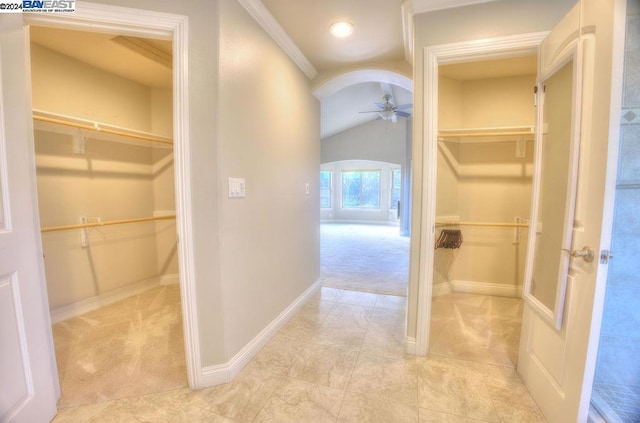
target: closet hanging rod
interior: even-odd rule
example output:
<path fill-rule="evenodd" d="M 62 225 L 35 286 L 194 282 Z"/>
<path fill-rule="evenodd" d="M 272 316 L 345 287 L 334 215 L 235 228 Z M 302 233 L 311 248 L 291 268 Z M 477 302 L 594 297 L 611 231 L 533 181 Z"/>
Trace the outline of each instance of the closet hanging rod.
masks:
<path fill-rule="evenodd" d="M 53 117 L 38 115 L 34 109 L 33 119 L 43 122 L 61 125 L 81 129 L 89 130 L 99 132 L 141 140 L 165 144 L 172 145 L 173 140 L 152 135 L 109 128 L 103 124 L 97 122 L 85 121 L 83 123 L 71 121 Z"/>
<path fill-rule="evenodd" d="M 529 225 L 525 223 L 513 223 L 491 222 L 436 222 L 435 225 L 437 227 L 460 226 L 479 226 L 496 227 L 519 228 L 528 228 Z"/>
<path fill-rule="evenodd" d="M 50 232 L 67 230 L 88 228 L 95 227 L 134 223 L 151 221 L 164 220 L 174 219 L 177 217 L 174 215 L 165 215 L 167 216 L 150 217 L 127 219 L 110 221 L 79 224 L 64 225 L 58 226 L 42 227 L 41 230 L 42 233 L 46 232 Z"/>

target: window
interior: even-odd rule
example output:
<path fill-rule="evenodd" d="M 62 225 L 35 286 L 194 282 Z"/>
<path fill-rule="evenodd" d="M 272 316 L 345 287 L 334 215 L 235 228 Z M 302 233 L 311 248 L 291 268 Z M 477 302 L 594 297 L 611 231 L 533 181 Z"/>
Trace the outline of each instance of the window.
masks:
<path fill-rule="evenodd" d="M 357 171 L 342 171 L 342 207 L 347 208 L 380 208 L 380 170 L 359 170 Z"/>
<path fill-rule="evenodd" d="M 320 172 L 320 208 L 331 208 L 331 189 L 332 171 L 322 170 Z"/>
<path fill-rule="evenodd" d="M 400 200 L 401 196 L 401 169 L 393 169 L 391 172 L 391 200 L 390 209 L 398 209 L 398 204 Z"/>

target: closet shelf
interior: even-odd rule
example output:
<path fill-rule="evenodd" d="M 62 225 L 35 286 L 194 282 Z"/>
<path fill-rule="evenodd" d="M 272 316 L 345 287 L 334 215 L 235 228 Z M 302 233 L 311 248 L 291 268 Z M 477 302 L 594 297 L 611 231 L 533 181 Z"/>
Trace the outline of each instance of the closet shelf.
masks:
<path fill-rule="evenodd" d="M 526 223 L 514 223 L 492 222 L 467 222 L 463 221 L 457 222 L 446 222 L 436 222 L 434 226 L 439 227 L 465 226 L 474 226 L 497 227 L 520 228 L 528 228 L 529 225 Z"/>
<path fill-rule="evenodd" d="M 90 131 L 90 138 L 100 139 L 107 141 L 124 142 L 134 140 L 149 142 L 167 145 L 173 145 L 173 139 L 146 132 L 134 130 L 104 123 L 92 121 L 80 118 L 34 109 L 33 112 L 34 125 L 36 129 L 47 130 L 53 132 L 65 132 L 59 130 L 59 126 L 75 129 L 82 131 Z M 74 132 L 67 132 L 65 133 L 74 134 Z"/>
<path fill-rule="evenodd" d="M 105 226 L 134 223 L 152 221 L 175 219 L 177 217 L 174 215 L 168 215 L 164 216 L 150 217 L 128 219 L 109 221 L 88 223 L 65 225 L 58 226 L 42 227 L 41 229 L 41 233 L 67 230 L 80 229 Z"/>
<path fill-rule="evenodd" d="M 534 136 L 534 127 L 530 126 L 510 126 L 506 127 L 465 128 L 451 129 L 438 130 L 438 141 L 450 141 L 462 143 L 477 142 L 498 142 L 523 141 L 532 141 Z"/>

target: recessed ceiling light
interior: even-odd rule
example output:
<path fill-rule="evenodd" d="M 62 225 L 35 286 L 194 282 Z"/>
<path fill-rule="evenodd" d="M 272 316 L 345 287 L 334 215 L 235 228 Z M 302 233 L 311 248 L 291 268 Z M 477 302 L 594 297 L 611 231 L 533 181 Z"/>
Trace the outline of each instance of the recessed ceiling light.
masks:
<path fill-rule="evenodd" d="M 354 26 L 350 22 L 344 21 L 339 21 L 334 23 L 330 27 L 330 33 L 334 36 L 338 38 L 343 38 L 351 35 L 354 30 Z"/>

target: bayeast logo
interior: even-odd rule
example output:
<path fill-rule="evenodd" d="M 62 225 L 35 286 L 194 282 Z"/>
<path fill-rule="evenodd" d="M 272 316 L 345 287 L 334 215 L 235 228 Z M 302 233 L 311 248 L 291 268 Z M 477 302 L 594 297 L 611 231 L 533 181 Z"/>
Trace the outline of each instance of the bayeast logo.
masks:
<path fill-rule="evenodd" d="M 25 12 L 48 13 L 54 13 L 75 12 L 75 0 L 22 0 L 22 11 Z"/>

